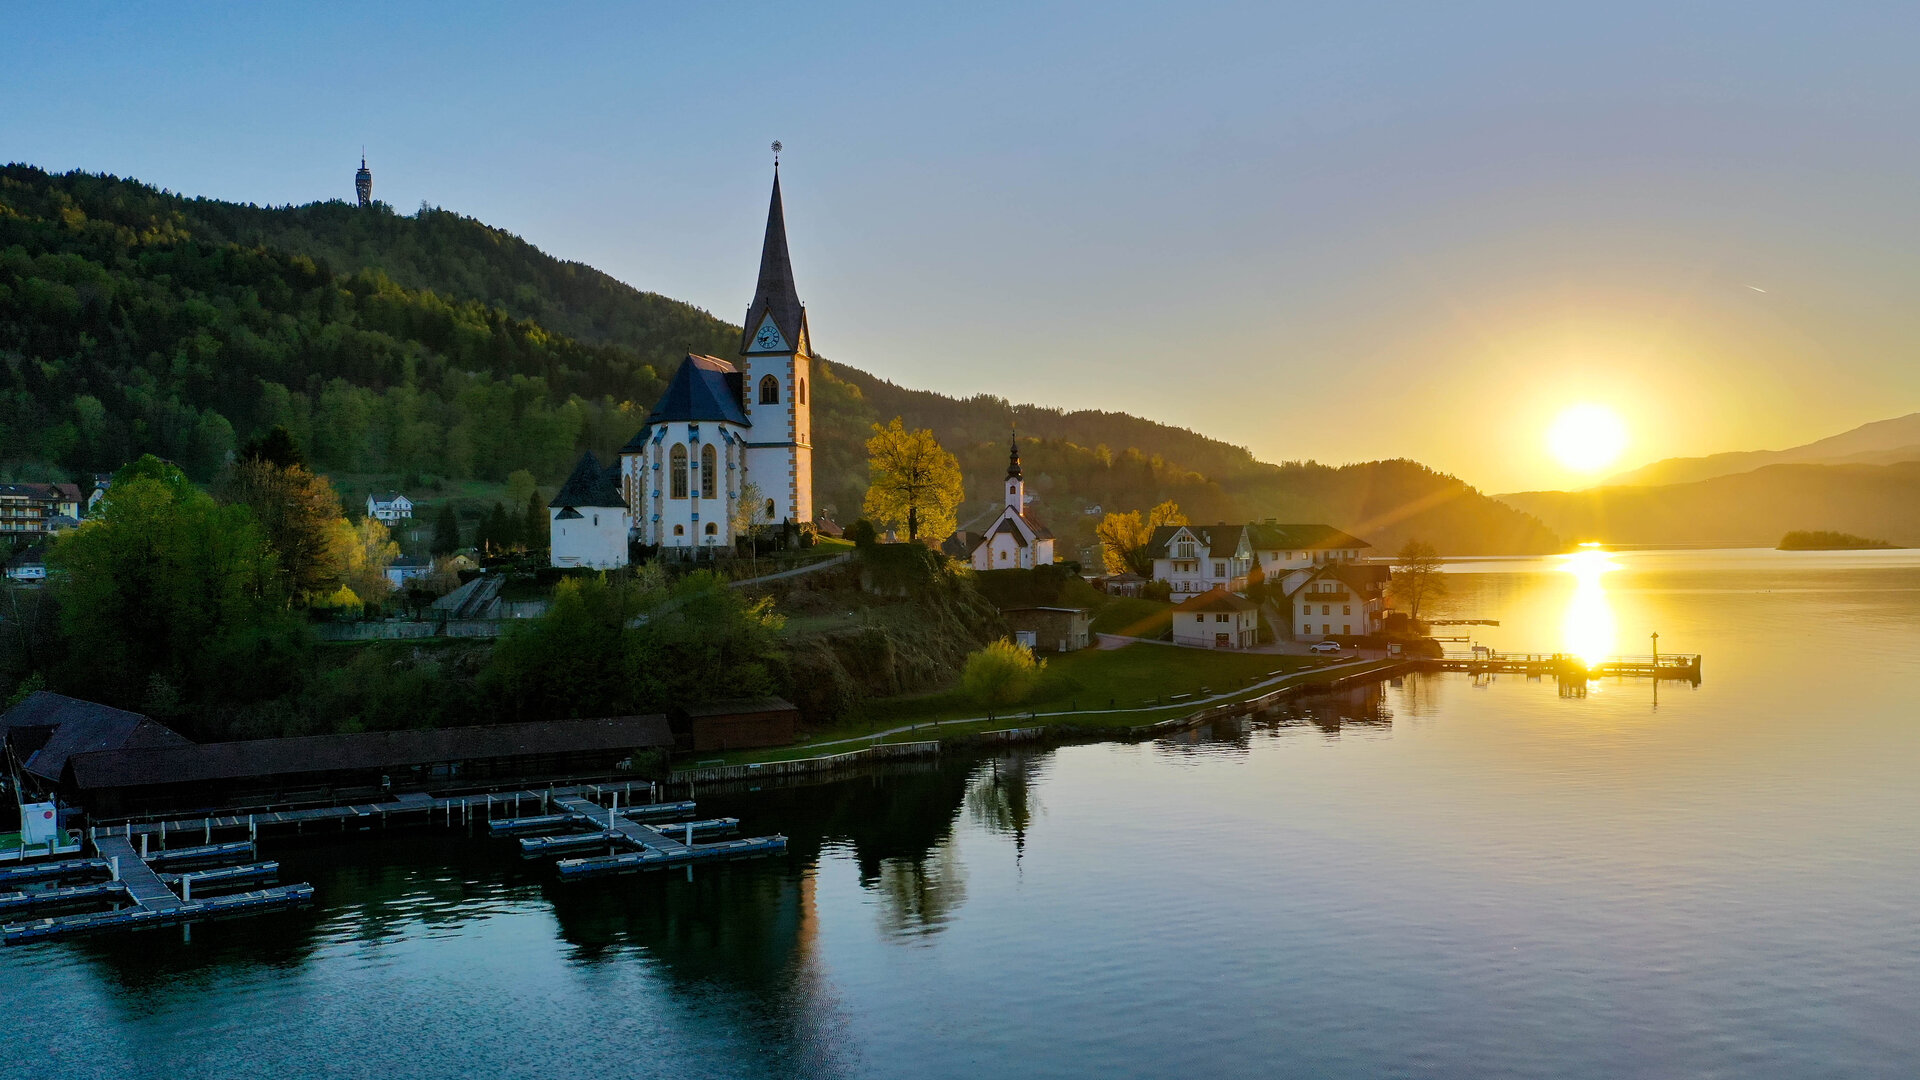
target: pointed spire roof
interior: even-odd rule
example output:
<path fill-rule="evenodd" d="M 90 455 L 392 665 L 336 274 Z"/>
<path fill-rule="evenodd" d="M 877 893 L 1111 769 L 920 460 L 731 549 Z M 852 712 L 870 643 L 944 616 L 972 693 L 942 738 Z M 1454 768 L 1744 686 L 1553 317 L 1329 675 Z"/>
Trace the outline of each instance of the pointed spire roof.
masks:
<path fill-rule="evenodd" d="M 1018 449 L 1017 430 L 1010 435 L 1010 453 L 1008 470 L 1006 475 L 1008 479 L 1018 479 L 1022 477 L 1022 469 Z"/>
<path fill-rule="evenodd" d="M 795 286 L 786 235 L 778 169 L 776 165 L 756 292 L 743 321 L 742 353 L 746 352 L 763 318 L 770 314 L 789 346 L 797 348 L 805 321 L 805 313 Z"/>

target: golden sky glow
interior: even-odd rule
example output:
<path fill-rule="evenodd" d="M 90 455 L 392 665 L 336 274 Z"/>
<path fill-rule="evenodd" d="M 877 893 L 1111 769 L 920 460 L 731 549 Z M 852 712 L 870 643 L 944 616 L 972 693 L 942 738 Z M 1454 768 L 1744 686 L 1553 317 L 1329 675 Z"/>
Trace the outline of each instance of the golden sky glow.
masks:
<path fill-rule="evenodd" d="M 1547 445 L 1554 458 L 1564 467 L 1576 473 L 1589 474 L 1609 467 L 1618 462 L 1628 443 L 1627 426 L 1618 413 L 1609 407 L 1592 403 L 1582 403 L 1567 407 L 1555 418 L 1546 433 Z"/>

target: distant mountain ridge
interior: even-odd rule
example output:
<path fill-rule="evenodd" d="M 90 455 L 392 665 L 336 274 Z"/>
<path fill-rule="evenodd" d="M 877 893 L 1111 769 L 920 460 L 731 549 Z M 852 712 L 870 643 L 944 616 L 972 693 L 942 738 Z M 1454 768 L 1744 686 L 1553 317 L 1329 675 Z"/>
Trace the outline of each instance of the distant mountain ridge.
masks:
<path fill-rule="evenodd" d="M 1698 546 L 1773 546 L 1785 532 L 1800 530 L 1829 530 L 1885 539 L 1901 546 L 1920 546 L 1920 460 L 1884 465 L 1852 464 L 1779 464 L 1690 483 L 1653 486 L 1608 486 L 1578 491 L 1538 491 L 1503 495 L 1500 499 L 1535 516 L 1571 541 L 1595 540 L 1620 544 Z"/>
<path fill-rule="evenodd" d="M 335 201 L 276 209 L 179 196 L 119 177 L 0 168 L 0 462 L 10 471 L 85 474 L 150 450 L 175 459 L 205 479 L 244 437 L 277 422 L 291 428 L 325 469 L 496 479 L 521 466 L 554 485 L 583 448 L 608 455 L 629 437 L 685 352 L 731 356 L 741 329 L 690 305 L 628 286 L 585 265 L 553 258 L 517 237 L 454 213 L 424 208 L 412 217 Z M 932 430 L 960 456 L 972 498 L 985 502 L 998 487 L 1009 427 L 1019 427 L 1030 489 L 1069 557 L 1091 538 L 1092 508 L 1137 509 L 1171 497 L 1197 521 L 1279 518 L 1329 523 L 1369 539 L 1383 552 L 1416 535 L 1453 554 L 1556 551 L 1560 540 L 1542 524 L 1453 478 L 1404 460 L 1333 466 L 1261 463 L 1244 448 L 1127 414 L 1018 405 L 988 394 L 961 400 L 904 387 L 833 362 L 815 381 L 816 500 L 847 522 L 860 513 L 868 424 L 897 415 Z M 816 332 L 831 344 L 830 318 Z"/>
<path fill-rule="evenodd" d="M 1920 412 L 1865 424 L 1837 435 L 1783 450 L 1729 452 L 1700 457 L 1666 459 L 1606 479 L 1602 487 L 1653 486 L 1694 482 L 1780 464 L 1884 464 L 1920 460 Z"/>

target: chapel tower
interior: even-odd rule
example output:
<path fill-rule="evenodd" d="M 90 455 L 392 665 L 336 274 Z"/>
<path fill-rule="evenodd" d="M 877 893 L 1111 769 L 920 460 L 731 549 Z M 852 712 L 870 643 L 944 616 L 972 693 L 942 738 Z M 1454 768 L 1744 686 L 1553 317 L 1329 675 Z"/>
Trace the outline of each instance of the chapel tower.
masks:
<path fill-rule="evenodd" d="M 1005 485 L 1006 493 L 1006 506 L 1017 513 L 1024 513 L 1025 503 L 1023 473 L 1019 456 L 1016 431 L 1010 438 L 1010 456 Z"/>
<path fill-rule="evenodd" d="M 756 291 L 744 318 L 739 367 L 743 377 L 746 414 L 752 427 L 746 449 L 747 479 L 759 488 L 763 521 L 804 526 L 813 521 L 810 389 L 812 360 L 805 308 L 797 297 L 785 230 L 777 159 Z"/>

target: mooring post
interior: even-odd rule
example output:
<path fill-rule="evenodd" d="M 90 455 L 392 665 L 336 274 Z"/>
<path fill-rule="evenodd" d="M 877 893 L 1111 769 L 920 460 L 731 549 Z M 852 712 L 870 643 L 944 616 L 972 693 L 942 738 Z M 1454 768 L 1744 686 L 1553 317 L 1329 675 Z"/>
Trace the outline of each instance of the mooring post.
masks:
<path fill-rule="evenodd" d="M 691 848 L 693 845 L 693 840 L 694 826 L 692 822 L 686 824 L 686 835 L 685 844 Z"/>
<path fill-rule="evenodd" d="M 210 844 L 211 826 L 211 818 L 206 818 L 204 822 L 203 844 Z"/>
<path fill-rule="evenodd" d="M 141 836 L 141 848 L 140 853 L 143 860 L 148 856 L 150 834 L 143 833 Z"/>
<path fill-rule="evenodd" d="M 164 819 L 160 822 L 160 838 L 162 850 L 165 850 L 166 845 L 167 823 Z"/>
<path fill-rule="evenodd" d="M 191 902 L 192 898 L 192 879 L 191 875 L 183 873 L 180 880 L 182 888 L 182 900 L 185 902 Z"/>
<path fill-rule="evenodd" d="M 253 842 L 257 841 L 257 825 L 255 816 L 250 814 L 248 822 L 249 832 L 249 841 Z"/>
<path fill-rule="evenodd" d="M 116 855 L 110 858 L 110 866 L 111 880 L 118 882 L 120 879 L 120 857 Z"/>

